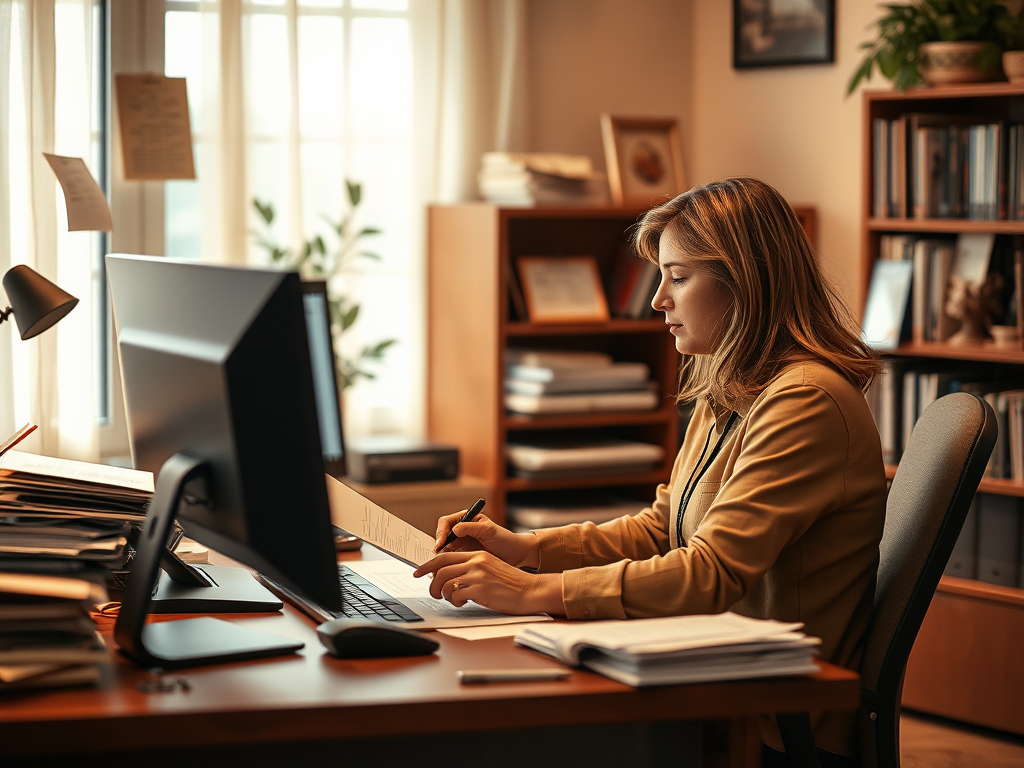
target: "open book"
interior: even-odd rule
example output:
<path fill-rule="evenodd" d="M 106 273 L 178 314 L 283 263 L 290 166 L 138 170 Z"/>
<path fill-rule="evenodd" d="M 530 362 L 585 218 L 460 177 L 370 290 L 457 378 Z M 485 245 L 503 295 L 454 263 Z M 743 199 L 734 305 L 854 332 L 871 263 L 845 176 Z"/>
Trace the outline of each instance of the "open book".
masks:
<path fill-rule="evenodd" d="M 577 623 L 528 624 L 515 637 L 515 642 L 550 655 L 572 666 L 582 666 L 632 686 L 658 685 L 813 673 L 818 669 L 813 660 L 821 641 L 800 632 L 803 624 L 754 619 L 731 613 L 723 614 Z"/>

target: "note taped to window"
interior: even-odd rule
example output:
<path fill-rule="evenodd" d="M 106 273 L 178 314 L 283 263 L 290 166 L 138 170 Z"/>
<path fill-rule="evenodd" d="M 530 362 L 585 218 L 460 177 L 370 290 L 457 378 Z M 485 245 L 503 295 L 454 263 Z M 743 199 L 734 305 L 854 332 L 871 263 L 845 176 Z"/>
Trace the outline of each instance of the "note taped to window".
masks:
<path fill-rule="evenodd" d="M 156 74 L 121 74 L 115 76 L 119 124 L 125 180 L 195 179 L 186 84 L 185 78 L 169 78 Z"/>

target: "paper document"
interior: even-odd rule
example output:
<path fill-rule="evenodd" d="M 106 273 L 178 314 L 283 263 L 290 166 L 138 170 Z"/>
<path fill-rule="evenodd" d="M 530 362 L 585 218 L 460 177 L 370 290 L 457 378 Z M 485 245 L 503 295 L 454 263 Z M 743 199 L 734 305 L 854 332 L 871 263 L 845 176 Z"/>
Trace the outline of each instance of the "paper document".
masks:
<path fill-rule="evenodd" d="M 65 196 L 68 227 L 68 231 L 113 231 L 113 226 L 111 213 L 105 195 L 81 158 L 60 156 L 42 153 L 54 172 Z"/>
<path fill-rule="evenodd" d="M 0 470 L 38 475 L 70 481 L 100 484 L 149 493 L 154 493 L 153 474 L 145 471 L 58 458 L 10 450 L 0 458 Z"/>
<path fill-rule="evenodd" d="M 195 179 L 193 159 L 186 82 L 184 78 L 168 78 L 158 74 L 133 74 L 119 73 L 115 75 L 118 117 L 125 179 L 133 180 Z"/>
<path fill-rule="evenodd" d="M 425 625 L 406 625 L 412 629 L 418 629 L 483 625 L 518 624 L 528 622 L 549 621 L 550 617 L 543 615 L 518 616 L 499 613 L 470 602 L 459 608 L 446 601 L 433 598 L 429 593 L 430 577 L 426 576 L 418 579 L 412 576 L 413 566 L 392 559 L 345 562 L 346 566 L 406 605 L 424 619 Z"/>
<path fill-rule="evenodd" d="M 326 475 L 332 522 L 336 525 L 409 564 L 418 566 L 434 557 L 434 538 L 397 517 L 331 476 Z"/>

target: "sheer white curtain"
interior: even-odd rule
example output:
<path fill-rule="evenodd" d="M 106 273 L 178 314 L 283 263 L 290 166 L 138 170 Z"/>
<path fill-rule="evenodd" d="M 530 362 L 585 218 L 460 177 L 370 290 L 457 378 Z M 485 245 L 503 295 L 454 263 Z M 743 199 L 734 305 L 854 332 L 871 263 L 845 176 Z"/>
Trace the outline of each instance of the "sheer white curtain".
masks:
<path fill-rule="evenodd" d="M 165 74 L 187 78 L 197 159 L 197 181 L 166 183 L 166 255 L 265 264 L 267 255 L 253 243 L 252 228 L 259 226 L 250 201 L 255 197 L 274 204 L 274 238 L 295 248 L 314 233 L 330 234 L 324 218 L 338 220 L 345 208 L 345 178 L 364 186 L 358 224 L 383 230 L 365 245 L 383 257 L 344 274 L 342 290 L 361 304 L 360 319 L 343 337 L 342 352 L 352 357 L 360 347 L 388 338 L 397 340 L 380 365 L 370 366 L 377 378 L 357 383 L 345 392 L 344 424 L 349 436 L 383 432 L 422 435 L 425 369 L 425 206 L 430 202 L 474 198 L 481 151 L 522 148 L 525 117 L 522 111 L 524 0 L 228 0 L 199 2 L 167 0 L 165 22 Z"/>
<path fill-rule="evenodd" d="M 56 326 L 28 342 L 20 341 L 13 321 L 0 327 L 0 434 L 5 436 L 29 420 L 40 427 L 22 446 L 39 453 L 88 460 L 98 459 L 98 433 L 95 407 L 94 300 L 98 246 L 97 233 L 68 232 L 63 197 L 42 152 L 83 158 L 96 177 L 99 154 L 94 107 L 93 56 L 96 4 L 90 0 L 0 0 L 0 257 L 0 273 L 23 262 L 80 299 L 79 306 Z"/>

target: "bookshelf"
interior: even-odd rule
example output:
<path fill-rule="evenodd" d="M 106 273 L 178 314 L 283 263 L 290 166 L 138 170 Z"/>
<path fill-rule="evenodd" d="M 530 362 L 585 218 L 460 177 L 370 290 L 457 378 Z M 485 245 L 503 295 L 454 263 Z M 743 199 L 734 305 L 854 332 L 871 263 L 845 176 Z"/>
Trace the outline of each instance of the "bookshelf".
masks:
<path fill-rule="evenodd" d="M 1019 651 L 1019 638 L 1024 632 L 1024 589 L 943 576 L 909 660 L 904 683 L 903 702 L 904 707 L 1013 732 L 1024 733 L 1024 662 Z M 951 239 L 963 233 L 992 234 L 1005 239 L 1024 235 L 1024 220 L 1013 220 L 1012 204 L 995 219 L 959 218 L 927 218 L 907 199 L 905 216 L 879 210 L 876 187 L 880 168 L 892 169 L 887 160 L 878 161 L 878 120 L 895 121 L 903 116 L 922 115 L 923 123 L 949 120 L 952 125 L 962 116 L 1001 125 L 1004 141 L 1007 126 L 1024 122 L 1024 85 L 995 83 L 913 89 L 907 92 L 865 92 L 862 115 L 863 158 L 862 239 L 862 286 L 865 297 L 884 237 L 905 235 Z M 1024 388 L 1024 348 L 997 348 L 988 344 L 957 346 L 935 341 L 903 343 L 886 355 L 890 360 L 921 365 L 971 364 L 1007 389 Z M 1024 482 L 987 476 L 978 488 L 981 493 L 1024 498 Z M 906 183 L 912 189 L 920 156 L 915 153 L 912 138 L 907 138 Z M 996 177 L 996 190 L 1005 204 L 1008 176 Z M 887 466 L 887 476 L 893 477 L 896 466 Z M 1010 166 L 1004 153 L 1001 163 L 1004 169 Z M 1001 164 L 992 159 L 990 172 Z"/>
<path fill-rule="evenodd" d="M 540 324 L 518 318 L 509 291 L 510 268 L 519 256 L 593 255 L 603 280 L 609 281 L 627 239 L 627 231 L 643 213 L 642 209 L 607 207 L 557 207 L 513 208 L 484 203 L 468 203 L 428 207 L 428 354 L 427 431 L 431 438 L 459 446 L 462 471 L 485 479 L 495 489 L 486 514 L 504 525 L 509 498 L 528 493 L 600 488 L 649 504 L 658 483 L 667 481 L 678 447 L 679 419 L 674 400 L 678 355 L 662 318 L 636 319 L 613 318 L 606 321 Z M 609 354 L 616 360 L 647 363 L 660 396 L 655 410 L 528 415 L 507 412 L 504 403 L 504 355 L 508 348 L 597 351 Z M 665 453 L 659 465 L 643 471 L 603 473 L 568 479 L 529 479 L 511 476 L 506 466 L 506 442 L 545 434 L 619 438 L 657 444 Z"/>

